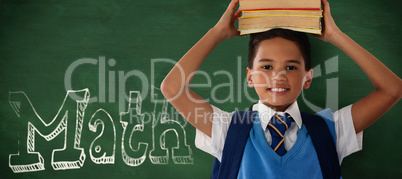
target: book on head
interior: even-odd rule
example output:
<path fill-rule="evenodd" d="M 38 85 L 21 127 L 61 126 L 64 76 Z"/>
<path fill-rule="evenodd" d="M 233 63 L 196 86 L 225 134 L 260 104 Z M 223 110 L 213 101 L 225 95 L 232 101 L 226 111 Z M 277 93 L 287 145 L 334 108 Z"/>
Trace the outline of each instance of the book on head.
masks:
<path fill-rule="evenodd" d="M 239 26 L 238 28 L 241 33 L 241 35 L 266 31 L 273 28 L 284 28 L 302 32 L 317 34 L 321 34 L 321 21 L 322 13 L 320 0 L 296 0 L 298 1 L 290 0 L 240 0 L 240 5 L 239 9 L 242 13 L 242 15 L 239 19 Z"/>

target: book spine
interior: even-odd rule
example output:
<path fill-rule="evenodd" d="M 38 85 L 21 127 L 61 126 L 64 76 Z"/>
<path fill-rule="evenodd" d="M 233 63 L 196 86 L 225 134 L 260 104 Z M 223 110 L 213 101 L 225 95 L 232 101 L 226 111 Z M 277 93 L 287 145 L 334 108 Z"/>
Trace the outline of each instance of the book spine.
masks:
<path fill-rule="evenodd" d="M 246 16 L 240 17 L 244 19 L 245 18 L 252 18 L 259 17 L 274 16 L 288 16 L 303 17 L 322 17 L 322 15 L 309 15 L 293 14 L 270 14 L 266 15 L 258 15 L 250 16 Z"/>
<path fill-rule="evenodd" d="M 240 6 L 239 8 L 240 10 L 249 9 L 270 8 L 321 8 L 321 1 L 319 0 L 240 0 L 239 2 Z"/>
<path fill-rule="evenodd" d="M 285 16 L 264 16 L 266 17 L 248 18 L 241 18 L 239 19 L 238 28 L 240 29 L 259 28 L 264 28 L 278 26 L 289 26 L 293 27 L 310 28 L 319 29 L 320 27 L 320 17 L 307 17 L 299 16 L 295 17 Z"/>
<path fill-rule="evenodd" d="M 319 8 L 263 8 L 259 9 L 248 9 L 238 10 L 242 12 L 245 11 L 261 11 L 276 10 L 322 10 Z"/>

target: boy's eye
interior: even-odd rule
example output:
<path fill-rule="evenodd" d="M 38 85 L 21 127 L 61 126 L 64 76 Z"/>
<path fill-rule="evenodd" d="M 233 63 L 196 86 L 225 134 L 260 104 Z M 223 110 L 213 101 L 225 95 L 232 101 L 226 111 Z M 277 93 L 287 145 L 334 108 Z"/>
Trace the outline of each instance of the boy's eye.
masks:
<path fill-rule="evenodd" d="M 296 70 L 297 68 L 293 66 L 287 66 L 286 69 L 289 70 Z"/>
<path fill-rule="evenodd" d="M 261 67 L 264 69 L 272 69 L 272 66 L 270 65 L 265 65 Z"/>

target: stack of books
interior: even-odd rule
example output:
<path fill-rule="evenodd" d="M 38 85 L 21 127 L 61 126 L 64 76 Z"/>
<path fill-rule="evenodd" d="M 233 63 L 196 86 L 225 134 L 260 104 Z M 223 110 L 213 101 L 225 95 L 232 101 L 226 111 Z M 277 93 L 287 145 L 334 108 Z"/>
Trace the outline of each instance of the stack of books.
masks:
<path fill-rule="evenodd" d="M 238 28 L 242 35 L 261 32 L 269 30 L 273 28 L 281 28 L 290 29 L 296 31 L 311 33 L 316 34 L 321 34 L 321 21 L 322 13 L 320 0 L 240 0 L 239 4 L 239 9 L 242 13 L 242 15 L 239 19 L 239 24 Z"/>

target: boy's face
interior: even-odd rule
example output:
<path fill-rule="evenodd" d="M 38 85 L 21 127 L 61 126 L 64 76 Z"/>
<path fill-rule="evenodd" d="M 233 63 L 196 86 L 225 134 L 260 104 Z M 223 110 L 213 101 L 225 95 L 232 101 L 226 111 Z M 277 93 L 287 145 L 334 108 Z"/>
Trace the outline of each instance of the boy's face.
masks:
<path fill-rule="evenodd" d="M 266 105 L 277 111 L 284 111 L 294 102 L 300 94 L 303 88 L 307 89 L 310 86 L 312 77 L 312 70 L 306 71 L 303 56 L 297 44 L 293 42 L 277 36 L 276 38 L 265 40 L 260 43 L 257 50 L 256 56 L 253 63 L 253 69 L 247 68 L 247 74 L 249 86 L 254 87 L 261 101 Z"/>

